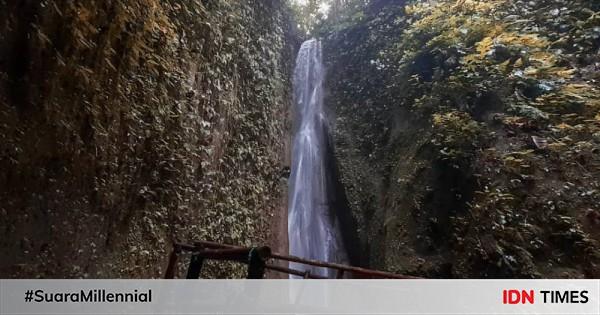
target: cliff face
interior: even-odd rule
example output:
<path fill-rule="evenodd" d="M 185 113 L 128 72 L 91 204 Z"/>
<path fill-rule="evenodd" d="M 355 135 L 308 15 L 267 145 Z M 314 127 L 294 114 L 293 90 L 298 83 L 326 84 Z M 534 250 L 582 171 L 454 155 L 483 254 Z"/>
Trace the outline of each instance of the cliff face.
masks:
<path fill-rule="evenodd" d="M 405 7 L 397 1 L 375 1 L 379 9 L 368 8 L 330 29 L 325 41 L 329 94 L 326 103 L 336 115 L 334 132 L 336 159 L 344 192 L 351 210 L 355 236 L 359 241 L 355 249 L 361 264 L 377 268 L 429 277 L 598 277 L 600 273 L 599 240 L 600 206 L 600 105 L 598 80 L 600 24 L 598 4 L 587 1 L 462 1 L 411 2 Z"/>
<path fill-rule="evenodd" d="M 108 1 L 80 0 L 67 2 L 2 0 L 0 4 L 0 135 L 0 267 L 1 277 L 156 277 L 163 273 L 171 241 L 205 239 L 241 244 L 270 243 L 277 247 L 285 247 L 285 241 L 275 241 L 273 223 L 280 220 L 285 211 L 282 169 L 285 163 L 290 85 L 288 81 L 295 48 L 290 41 L 288 13 L 280 1 L 160 1 L 156 0 Z M 239 275 L 236 267 L 210 267 L 209 275 L 228 277 Z"/>

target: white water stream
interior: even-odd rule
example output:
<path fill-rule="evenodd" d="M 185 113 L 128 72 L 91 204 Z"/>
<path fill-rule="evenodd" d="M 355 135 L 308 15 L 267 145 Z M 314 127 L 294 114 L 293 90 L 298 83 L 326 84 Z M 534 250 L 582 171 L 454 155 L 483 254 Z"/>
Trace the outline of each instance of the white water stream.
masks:
<path fill-rule="evenodd" d="M 313 39 L 303 43 L 297 57 L 293 81 L 295 109 L 295 120 L 296 128 L 293 141 L 292 162 L 289 190 L 288 219 L 288 230 L 290 254 L 304 258 L 341 263 L 347 262 L 346 252 L 342 242 L 339 224 L 334 212 L 330 207 L 332 199 L 332 170 L 328 169 L 327 160 L 329 152 L 328 143 L 328 124 L 323 107 L 323 86 L 324 74 L 320 41 Z M 328 272 L 322 268 L 310 268 L 311 274 L 333 277 L 333 271 Z M 292 263 L 290 267 L 295 269 L 308 270 L 305 266 Z"/>

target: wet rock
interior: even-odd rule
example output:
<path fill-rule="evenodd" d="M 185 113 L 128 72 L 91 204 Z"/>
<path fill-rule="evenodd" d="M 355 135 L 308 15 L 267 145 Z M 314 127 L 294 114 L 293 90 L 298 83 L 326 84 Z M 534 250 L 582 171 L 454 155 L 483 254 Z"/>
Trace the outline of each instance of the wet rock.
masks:
<path fill-rule="evenodd" d="M 495 44 L 493 47 L 486 55 L 487 58 L 497 62 L 502 62 L 511 58 L 517 54 L 519 53 L 514 51 L 514 50 L 503 44 Z"/>
<path fill-rule="evenodd" d="M 522 116 L 536 121 L 547 120 L 549 119 L 549 115 L 543 111 L 539 109 L 529 105 L 512 105 L 511 110 L 517 114 Z"/>
<path fill-rule="evenodd" d="M 544 150 L 547 149 L 548 145 L 548 141 L 546 139 L 539 137 L 535 136 L 531 136 L 532 143 L 536 149 Z"/>

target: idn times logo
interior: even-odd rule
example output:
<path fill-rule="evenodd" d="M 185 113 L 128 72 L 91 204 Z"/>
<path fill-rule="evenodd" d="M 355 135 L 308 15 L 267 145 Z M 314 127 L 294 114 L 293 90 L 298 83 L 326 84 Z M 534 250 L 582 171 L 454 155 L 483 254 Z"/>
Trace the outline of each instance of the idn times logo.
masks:
<path fill-rule="evenodd" d="M 540 302 L 546 304 L 583 304 L 588 303 L 589 299 L 588 296 L 589 292 L 586 290 L 538 290 L 540 291 L 530 290 L 508 289 L 502 291 L 502 304 L 536 304 L 536 302 Z M 536 301 L 536 295 L 538 300 Z"/>

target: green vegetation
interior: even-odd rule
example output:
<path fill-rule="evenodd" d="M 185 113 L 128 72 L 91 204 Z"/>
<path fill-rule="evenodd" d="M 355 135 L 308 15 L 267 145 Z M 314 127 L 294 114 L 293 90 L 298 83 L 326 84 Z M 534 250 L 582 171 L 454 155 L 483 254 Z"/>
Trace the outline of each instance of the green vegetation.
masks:
<path fill-rule="evenodd" d="M 163 273 L 171 242 L 205 239 L 245 245 L 271 243 L 272 216 L 282 211 L 285 188 L 280 182 L 288 124 L 287 113 L 290 103 L 290 74 L 294 37 L 290 34 L 288 9 L 277 1 L 171 1 L 145 0 L 123 1 L 31 1 L 21 7 L 8 0 L 0 2 L 0 16 L 4 24 L 0 27 L 1 57 L 4 66 L 0 68 L 0 179 L 0 231 L 1 275 L 8 277 L 158 277 Z M 242 267 L 221 266 L 210 270 L 205 276 L 233 277 L 243 274 Z"/>
<path fill-rule="evenodd" d="M 365 4 L 365 0 L 288 0 L 290 6 L 294 15 L 297 25 L 302 37 L 316 37 L 320 36 L 325 28 L 342 29 L 358 21 L 364 17 L 362 10 Z"/>
<path fill-rule="evenodd" d="M 329 103 L 337 113 L 335 139 L 342 180 L 360 230 L 361 246 L 372 249 L 365 261 L 378 267 L 421 275 L 468 277 L 569 277 L 598 276 L 600 269 L 598 222 L 600 199 L 600 119 L 598 75 L 600 27 L 599 5 L 589 1 L 490 1 L 460 0 L 429 2 L 413 1 L 403 7 L 389 0 L 385 9 L 376 12 L 368 5 L 363 8 L 364 18 L 349 24 L 343 29 L 325 29 L 331 93 Z"/>
<path fill-rule="evenodd" d="M 0 257 L 0 275 L 6 277 L 156 277 L 162 274 L 171 242 L 205 239 L 242 245 L 269 244 L 285 251 L 284 222 L 285 167 L 288 151 L 291 67 L 301 37 L 321 37 L 327 66 L 326 104 L 336 117 L 331 126 L 341 190 L 353 215 L 343 230 L 355 232 L 359 244 L 346 244 L 364 266 L 426 277 L 600 277 L 600 2 L 585 0 L 439 0 L 435 1 L 361 0 L 228 1 L 124 0 L 24 1 L 0 0 L 0 179 Z M 243 275 L 242 266 L 211 265 L 204 276 L 235 277 Z"/>

